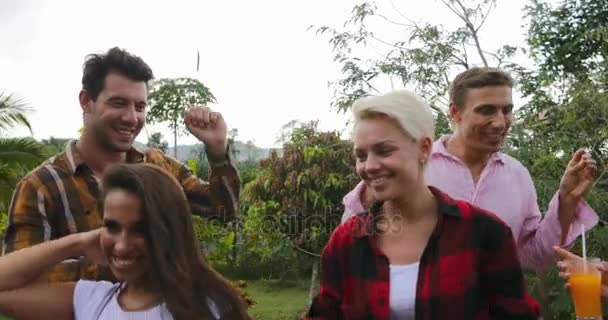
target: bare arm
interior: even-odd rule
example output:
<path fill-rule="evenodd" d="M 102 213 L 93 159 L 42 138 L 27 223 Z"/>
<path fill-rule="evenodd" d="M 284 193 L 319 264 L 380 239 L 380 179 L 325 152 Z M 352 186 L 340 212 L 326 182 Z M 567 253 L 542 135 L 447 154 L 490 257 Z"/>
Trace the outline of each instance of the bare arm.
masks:
<path fill-rule="evenodd" d="M 16 251 L 0 258 L 0 312 L 21 319 L 73 319 L 73 296 L 75 283 L 40 283 L 35 281 L 40 275 L 68 257 L 81 256 L 89 256 L 96 262 L 103 262 L 103 257 L 99 243 L 100 228 L 89 232 L 75 234 Z"/>
<path fill-rule="evenodd" d="M 6 256 L 0 257 L 0 288 L 0 292 L 21 288 L 27 285 L 61 261 L 69 257 L 82 256 L 84 252 L 80 240 L 82 234 L 74 234 L 59 239 L 42 243 L 37 245 L 12 252 Z"/>
<path fill-rule="evenodd" d="M 21 320 L 35 319 L 36 320 L 74 319 L 73 302 L 73 298 L 75 286 L 74 282 L 52 283 L 51 284 L 43 283 L 34 284 L 18 289 L 0 292 L 0 314 Z"/>

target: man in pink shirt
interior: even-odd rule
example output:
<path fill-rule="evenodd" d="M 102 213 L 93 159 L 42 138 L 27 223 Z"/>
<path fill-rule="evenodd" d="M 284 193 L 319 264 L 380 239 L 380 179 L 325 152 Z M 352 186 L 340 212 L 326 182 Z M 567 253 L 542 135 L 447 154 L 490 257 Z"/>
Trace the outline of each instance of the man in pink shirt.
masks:
<path fill-rule="evenodd" d="M 595 171 L 595 163 L 583 149 L 575 152 L 565 171 L 558 190 L 553 197 L 543 219 L 538 206 L 536 192 L 533 181 L 528 171 L 519 161 L 500 151 L 512 122 L 512 95 L 513 79 L 506 73 L 494 68 L 472 68 L 458 75 L 452 83 L 450 90 L 450 114 L 455 126 L 454 133 L 442 137 L 434 143 L 425 176 L 427 183 L 446 192 L 452 197 L 464 200 L 494 213 L 510 226 L 517 241 L 520 257 L 524 268 L 541 269 L 554 263 L 553 246 L 569 247 L 580 234 L 582 224 L 588 230 L 597 224 L 598 216 L 584 201 L 583 197 L 592 185 Z M 345 210 L 342 221 L 346 221 L 350 216 L 364 211 L 373 202 L 373 195 L 366 190 L 366 182 L 362 180 L 344 199 Z"/>

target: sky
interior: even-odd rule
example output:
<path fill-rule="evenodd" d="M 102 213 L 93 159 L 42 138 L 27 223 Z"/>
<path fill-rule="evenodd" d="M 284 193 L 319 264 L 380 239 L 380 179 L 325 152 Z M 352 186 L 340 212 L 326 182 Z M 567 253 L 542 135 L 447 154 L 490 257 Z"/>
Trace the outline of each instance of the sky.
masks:
<path fill-rule="evenodd" d="M 333 54 L 327 37 L 315 35 L 314 30 L 308 30 L 310 25 L 340 27 L 358 0 L 238 0 L 204 1 L 76 0 L 55 1 L 49 0 L 0 0 L 0 92 L 10 93 L 24 100 L 34 111 L 29 115 L 35 139 L 58 138 L 75 138 L 83 122 L 78 99 L 83 64 L 86 54 L 103 52 L 114 46 L 119 46 L 143 58 L 153 68 L 156 78 L 175 77 L 193 77 L 203 82 L 216 96 L 219 103 L 209 106 L 223 114 L 229 128 L 237 128 L 242 141 L 250 140 L 260 147 L 274 147 L 281 127 L 291 120 L 319 120 L 321 130 L 343 130 L 350 115 L 331 110 L 332 90 L 327 83 L 340 77 L 339 65 L 333 61 Z M 527 0 L 500 0 L 481 32 L 481 41 L 489 51 L 502 44 L 523 45 L 525 31 L 522 10 Z M 399 19 L 397 11 L 418 22 L 438 23 L 450 27 L 457 25 L 457 19 L 436 0 L 378 0 L 378 7 L 392 17 Z M 385 23 L 371 21 L 374 30 L 386 39 L 399 39 L 408 35 Z M 173 139 L 166 125 L 156 124 L 147 126 L 136 140 L 145 143 L 149 134 L 160 130 L 171 146 Z M 380 43 L 365 49 L 371 57 L 387 50 Z M 192 144 L 197 140 L 190 136 L 179 137 L 179 144 Z M 24 129 L 17 129 L 11 135 L 18 136 L 30 134 Z M 196 52 L 200 51 L 200 69 L 196 72 Z"/>

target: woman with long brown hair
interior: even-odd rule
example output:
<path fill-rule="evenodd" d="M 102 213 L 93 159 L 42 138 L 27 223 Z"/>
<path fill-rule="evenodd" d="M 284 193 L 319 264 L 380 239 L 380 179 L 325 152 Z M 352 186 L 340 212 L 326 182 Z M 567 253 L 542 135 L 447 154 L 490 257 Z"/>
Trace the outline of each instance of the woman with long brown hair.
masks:
<path fill-rule="evenodd" d="M 225 319 L 249 319 L 241 297 L 224 278 L 211 269 L 199 253 L 192 225 L 190 210 L 185 194 L 176 180 L 172 176 L 155 166 L 144 164 L 121 164 L 108 169 L 102 182 L 104 192 L 103 201 L 104 223 L 102 228 L 88 232 L 76 234 L 17 251 L 0 258 L 0 313 L 20 319 Z M 40 283 L 35 280 L 54 265 L 67 259 L 84 256 L 100 264 L 107 264 L 119 283 L 81 280 L 69 283 Z"/>

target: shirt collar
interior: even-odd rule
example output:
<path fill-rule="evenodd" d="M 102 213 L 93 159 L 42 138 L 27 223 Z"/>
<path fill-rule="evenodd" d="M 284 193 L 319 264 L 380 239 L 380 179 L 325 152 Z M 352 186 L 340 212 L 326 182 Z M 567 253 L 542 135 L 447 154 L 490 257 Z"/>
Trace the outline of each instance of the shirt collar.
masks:
<path fill-rule="evenodd" d="M 445 157 L 450 158 L 457 161 L 462 162 L 462 161 L 452 154 L 447 151 L 446 144 L 447 140 L 453 135 L 447 134 L 441 137 L 433 143 L 433 145 L 431 153 L 431 157 L 441 156 Z M 503 164 L 505 163 L 505 157 L 504 153 L 500 152 L 495 152 L 490 159 L 491 162 Z"/>
<path fill-rule="evenodd" d="M 86 164 L 83 157 L 81 153 L 76 146 L 77 140 L 70 140 L 66 145 L 65 152 L 68 163 L 72 174 L 75 174 L 79 168 Z M 134 163 L 141 162 L 145 161 L 145 154 L 143 150 L 133 145 L 130 150 L 127 151 L 126 162 L 129 163 Z"/>

